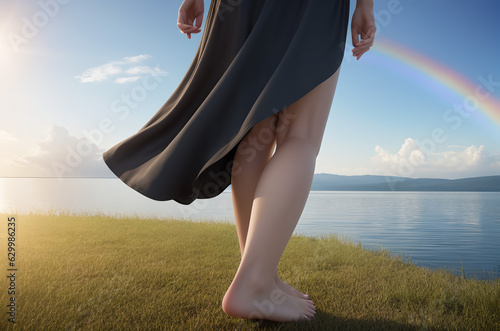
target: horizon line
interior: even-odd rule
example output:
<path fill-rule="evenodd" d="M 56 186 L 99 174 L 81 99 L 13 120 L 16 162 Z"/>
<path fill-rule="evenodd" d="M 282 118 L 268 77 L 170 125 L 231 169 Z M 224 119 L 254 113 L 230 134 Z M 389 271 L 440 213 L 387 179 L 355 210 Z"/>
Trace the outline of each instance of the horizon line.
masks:
<path fill-rule="evenodd" d="M 439 177 L 415 177 L 417 178 L 400 176 L 390 175 L 373 175 L 369 174 L 359 175 L 345 175 L 320 172 L 322 173 L 315 173 L 312 175 L 319 175 L 326 174 L 324 175 L 344 176 L 348 177 L 363 176 L 391 177 L 411 179 L 440 179 L 451 180 L 466 179 L 488 177 L 499 177 L 500 174 L 496 175 L 486 175 L 470 177 L 463 177 L 452 179 L 445 178 Z M 39 179 L 43 178 L 50 179 L 107 179 L 119 179 L 119 177 L 113 176 L 115 177 L 92 176 L 82 176 L 72 177 L 66 176 L 62 177 L 52 176 L 0 176 L 0 179 Z"/>

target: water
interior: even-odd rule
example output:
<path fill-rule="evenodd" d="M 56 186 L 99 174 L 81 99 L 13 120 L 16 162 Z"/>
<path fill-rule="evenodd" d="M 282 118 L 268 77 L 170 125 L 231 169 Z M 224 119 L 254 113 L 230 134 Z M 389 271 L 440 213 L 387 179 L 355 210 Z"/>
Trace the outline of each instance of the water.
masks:
<path fill-rule="evenodd" d="M 475 276 L 486 280 L 493 275 L 500 276 L 500 192 L 364 192 L 312 191 L 294 233 L 312 236 L 335 234 L 357 242 L 369 249 L 388 249 L 395 254 L 402 255 L 417 265 L 433 268 L 447 268 L 460 276 L 462 272 L 462 264 L 467 277 Z M 67 210 L 77 212 L 99 212 L 107 214 L 186 218 L 195 220 L 214 219 L 234 223 L 230 190 L 212 199 L 200 199 L 187 206 L 171 201 L 155 201 L 140 195 L 117 179 L 76 179 L 24 178 L 0 179 L 0 211 L 8 213 L 23 212 L 34 210 Z"/>

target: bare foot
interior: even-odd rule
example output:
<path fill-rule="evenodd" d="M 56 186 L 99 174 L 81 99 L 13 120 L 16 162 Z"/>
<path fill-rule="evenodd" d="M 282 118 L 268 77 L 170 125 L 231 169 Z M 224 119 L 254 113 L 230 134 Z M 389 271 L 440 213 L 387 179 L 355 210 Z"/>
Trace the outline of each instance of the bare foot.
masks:
<path fill-rule="evenodd" d="M 222 303 L 222 307 L 225 313 L 232 317 L 247 319 L 262 319 L 283 322 L 290 321 L 309 320 L 313 318 L 316 312 L 316 308 L 311 300 L 303 299 L 292 296 L 284 292 L 275 283 L 270 286 L 262 286 L 258 284 L 238 284 L 234 280 L 225 295 Z"/>
<path fill-rule="evenodd" d="M 278 287 L 279 288 L 286 293 L 291 296 L 303 299 L 310 299 L 309 295 L 303 293 L 299 291 L 293 287 L 288 284 L 284 282 L 279 278 L 277 274 L 275 276 L 275 282 Z"/>

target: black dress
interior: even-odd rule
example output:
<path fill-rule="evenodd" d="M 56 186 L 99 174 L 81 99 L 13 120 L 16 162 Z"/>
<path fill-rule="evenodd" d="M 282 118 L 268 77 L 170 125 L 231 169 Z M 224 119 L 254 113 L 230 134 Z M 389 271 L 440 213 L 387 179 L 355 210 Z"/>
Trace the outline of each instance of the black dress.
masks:
<path fill-rule="evenodd" d="M 349 16 L 349 0 L 212 0 L 209 8 L 201 42 L 187 73 L 169 99 L 139 131 L 103 153 L 103 159 L 112 172 L 131 188 L 152 199 L 161 201 L 172 200 L 188 205 L 196 199 L 212 198 L 220 194 L 231 184 L 231 173 L 235 153 L 239 143 L 254 125 L 290 105 L 336 72 L 343 59 Z"/>

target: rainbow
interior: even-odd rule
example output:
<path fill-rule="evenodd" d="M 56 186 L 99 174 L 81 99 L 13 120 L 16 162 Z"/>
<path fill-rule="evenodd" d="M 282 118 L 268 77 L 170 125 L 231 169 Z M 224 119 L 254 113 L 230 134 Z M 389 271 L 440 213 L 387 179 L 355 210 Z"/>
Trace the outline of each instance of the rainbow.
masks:
<path fill-rule="evenodd" d="M 378 38 L 371 49 L 376 52 L 398 61 L 407 66 L 412 67 L 443 87 L 460 96 L 465 100 L 469 100 L 471 104 L 475 105 L 478 109 L 494 123 L 500 126 L 500 101 L 492 94 L 487 95 L 490 91 L 478 81 L 476 84 L 456 71 L 437 61 L 393 41 L 383 38 Z M 478 94 L 479 85 L 483 87 L 479 90 L 482 95 Z"/>

